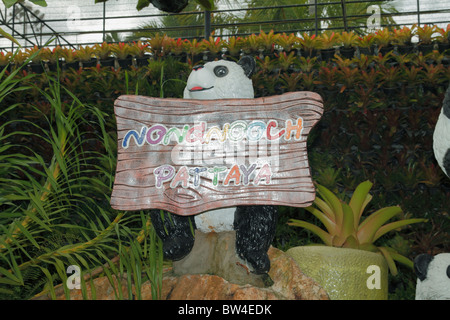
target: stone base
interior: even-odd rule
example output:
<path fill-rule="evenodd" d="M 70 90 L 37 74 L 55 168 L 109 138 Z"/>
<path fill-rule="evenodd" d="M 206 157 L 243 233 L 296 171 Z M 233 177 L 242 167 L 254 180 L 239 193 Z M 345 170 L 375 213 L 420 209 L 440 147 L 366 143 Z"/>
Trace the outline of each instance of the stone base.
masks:
<path fill-rule="evenodd" d="M 236 254 L 236 231 L 218 232 L 220 233 L 213 232 L 205 233 L 195 230 L 195 243 L 190 253 L 181 260 L 173 262 L 173 271 L 176 276 L 186 275 L 203 274 L 216 275 L 232 283 L 242 285 L 249 284 L 258 287 L 270 287 L 273 283 L 268 274 L 258 275 L 252 273 L 251 267 Z"/>
<path fill-rule="evenodd" d="M 295 261 L 283 252 L 275 248 L 271 247 L 268 252 L 271 263 L 269 275 L 273 282 L 272 286 L 264 288 L 255 286 L 249 284 L 243 285 L 232 283 L 219 276 L 200 274 L 175 276 L 172 271 L 167 273 L 163 279 L 161 299 L 166 300 L 329 300 L 328 296 L 324 289 L 312 279 L 303 274 Z M 94 280 L 97 300 L 115 300 L 114 291 L 107 277 L 102 277 Z M 143 300 L 152 300 L 151 285 L 147 282 L 142 285 L 141 296 Z M 82 300 L 81 290 L 71 290 L 71 300 Z M 126 279 L 122 279 L 120 287 L 123 293 L 124 299 L 128 299 Z M 90 298 L 90 285 L 88 281 L 87 286 L 88 298 Z M 65 299 L 64 294 L 59 294 L 57 299 Z M 136 299 L 135 289 L 133 288 L 133 298 Z M 119 287 L 115 281 L 115 289 Z"/>

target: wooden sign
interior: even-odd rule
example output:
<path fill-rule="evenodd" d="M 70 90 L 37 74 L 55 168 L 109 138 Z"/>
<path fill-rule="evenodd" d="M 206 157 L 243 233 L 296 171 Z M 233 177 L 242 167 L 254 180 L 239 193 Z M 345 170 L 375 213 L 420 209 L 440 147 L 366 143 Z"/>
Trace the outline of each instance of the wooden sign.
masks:
<path fill-rule="evenodd" d="M 299 207 L 308 206 L 315 200 L 315 189 L 311 179 L 307 153 L 307 136 L 323 113 L 322 99 L 318 94 L 310 92 L 294 92 L 276 96 L 252 99 L 197 100 L 177 99 L 163 99 L 139 96 L 121 96 L 115 102 L 118 136 L 118 159 L 115 180 L 111 200 L 112 208 L 122 210 L 161 209 L 180 215 L 191 215 L 217 208 L 244 205 L 282 205 Z"/>

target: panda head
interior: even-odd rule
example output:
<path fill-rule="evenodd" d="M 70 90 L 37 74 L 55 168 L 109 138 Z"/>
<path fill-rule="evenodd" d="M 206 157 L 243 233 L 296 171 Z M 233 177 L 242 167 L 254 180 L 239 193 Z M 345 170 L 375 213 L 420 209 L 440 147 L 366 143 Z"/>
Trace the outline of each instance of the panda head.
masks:
<path fill-rule="evenodd" d="M 441 300 L 450 299 L 450 253 L 444 253 L 433 256 L 426 254 L 421 254 L 416 257 L 414 261 L 414 269 L 417 276 L 416 297 L 417 300 Z"/>
<path fill-rule="evenodd" d="M 186 87 L 184 91 L 184 99 L 199 99 L 204 100 L 219 99 L 242 98 L 254 98 L 254 93 L 252 81 L 250 77 L 253 73 L 256 66 L 254 58 L 249 56 L 243 56 L 238 63 L 224 60 L 209 62 L 204 65 L 196 65 L 188 78 Z"/>

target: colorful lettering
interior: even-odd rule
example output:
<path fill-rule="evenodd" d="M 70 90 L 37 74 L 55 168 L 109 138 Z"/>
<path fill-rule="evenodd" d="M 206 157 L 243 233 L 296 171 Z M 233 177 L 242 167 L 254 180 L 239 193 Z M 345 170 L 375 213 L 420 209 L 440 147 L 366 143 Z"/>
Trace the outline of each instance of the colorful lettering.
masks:
<path fill-rule="evenodd" d="M 188 130 L 185 140 L 189 143 L 194 143 L 197 141 L 201 141 L 199 142 L 203 143 L 203 139 L 204 133 L 206 129 L 206 122 L 201 122 L 201 123 L 192 127 L 192 128 Z"/>
<path fill-rule="evenodd" d="M 271 132 L 271 128 L 275 128 L 279 125 L 278 124 L 276 120 L 270 120 L 267 126 L 267 130 L 266 135 L 268 140 L 274 140 L 279 139 L 283 134 L 284 136 L 285 131 L 284 129 L 279 131 L 277 135 L 273 136 L 272 136 Z"/>
<path fill-rule="evenodd" d="M 251 173 L 255 170 L 256 166 L 256 164 L 252 164 L 247 170 L 247 167 L 245 165 L 241 165 L 240 168 L 244 175 L 243 182 L 244 185 L 248 185 L 249 183 L 249 178 Z"/>
<path fill-rule="evenodd" d="M 172 188 L 176 188 L 181 182 L 181 184 L 183 188 L 187 188 L 189 183 L 189 174 L 188 170 L 186 166 L 181 166 L 174 178 L 172 180 L 170 184 L 171 189 Z"/>
<path fill-rule="evenodd" d="M 157 188 L 161 188 L 163 184 L 163 182 L 168 181 L 170 181 L 173 177 L 175 170 L 171 165 L 162 165 L 154 170 L 155 180 L 156 180 L 155 185 Z"/>
<path fill-rule="evenodd" d="M 229 185 L 230 180 L 234 180 L 235 185 L 239 185 L 240 183 L 240 171 L 238 165 L 233 165 L 226 177 L 223 184 L 226 186 Z"/>
<path fill-rule="evenodd" d="M 128 131 L 125 135 L 122 143 L 122 147 L 125 149 L 127 149 L 130 143 L 131 137 L 133 137 L 137 145 L 137 146 L 141 147 L 145 142 L 145 139 L 147 131 L 147 126 L 146 128 L 145 126 L 141 128 L 141 131 L 139 135 L 137 132 L 138 131 L 132 130 Z"/>
<path fill-rule="evenodd" d="M 303 129 L 303 119 L 298 117 L 296 125 L 293 125 L 292 120 L 288 119 L 287 121 L 286 119 L 286 126 L 285 124 L 286 129 L 286 133 L 285 138 L 286 141 L 290 140 L 292 131 L 293 132 L 294 130 L 296 134 L 295 137 L 296 140 L 300 140 Z"/>
<path fill-rule="evenodd" d="M 254 121 L 249 124 L 243 120 L 239 120 L 235 121 L 231 124 L 225 123 L 222 130 L 215 125 L 207 130 L 207 122 L 201 122 L 192 127 L 185 125 L 182 129 L 174 127 L 169 129 L 161 124 L 156 124 L 149 128 L 145 126 L 141 127 L 140 132 L 133 130 L 128 131 L 123 138 L 122 145 L 124 149 L 128 148 L 133 139 L 137 147 L 142 147 L 146 142 L 150 145 L 156 145 L 160 144 L 167 145 L 173 140 L 180 144 L 184 142 L 191 143 L 199 142 L 202 144 L 209 144 L 213 137 L 216 136 L 220 142 L 224 143 L 227 139 L 233 142 L 248 140 L 249 141 L 258 141 L 265 138 L 271 141 L 283 138 L 287 141 L 291 140 L 292 133 L 295 133 L 295 140 L 300 140 L 303 129 L 303 120 L 300 116 L 295 123 L 290 119 L 285 121 L 285 128 L 280 128 L 279 132 L 274 132 L 278 125 L 277 120 L 269 120 L 267 123 L 259 120 Z"/>
<path fill-rule="evenodd" d="M 260 170 L 258 174 L 255 178 L 253 182 L 255 185 L 259 185 L 260 181 L 263 179 L 265 179 L 266 184 L 270 184 L 271 183 L 271 179 L 272 173 L 269 165 L 268 164 L 264 164 L 262 168 Z"/>
<path fill-rule="evenodd" d="M 148 143 L 152 145 L 159 144 L 164 137 L 167 131 L 166 127 L 162 125 L 153 125 L 148 131 L 146 137 Z M 157 133 L 157 137 L 154 141 L 153 137 L 153 134 L 156 133 Z"/>
<path fill-rule="evenodd" d="M 208 169 L 208 172 L 213 173 L 213 185 L 216 186 L 218 185 L 218 179 L 219 173 L 225 171 L 226 169 L 226 167 L 216 167 Z"/>

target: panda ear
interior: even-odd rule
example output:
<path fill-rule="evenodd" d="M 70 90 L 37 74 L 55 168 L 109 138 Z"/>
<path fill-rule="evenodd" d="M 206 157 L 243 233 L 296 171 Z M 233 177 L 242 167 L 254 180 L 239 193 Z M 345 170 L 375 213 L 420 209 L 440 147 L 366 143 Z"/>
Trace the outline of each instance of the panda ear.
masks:
<path fill-rule="evenodd" d="M 427 276 L 428 267 L 433 258 L 434 257 L 428 254 L 419 254 L 414 260 L 414 269 L 417 276 L 421 281 L 425 280 Z"/>
<path fill-rule="evenodd" d="M 253 57 L 251 56 L 243 56 L 238 62 L 238 63 L 243 69 L 246 76 L 250 78 L 255 70 L 256 67 L 256 63 Z"/>

